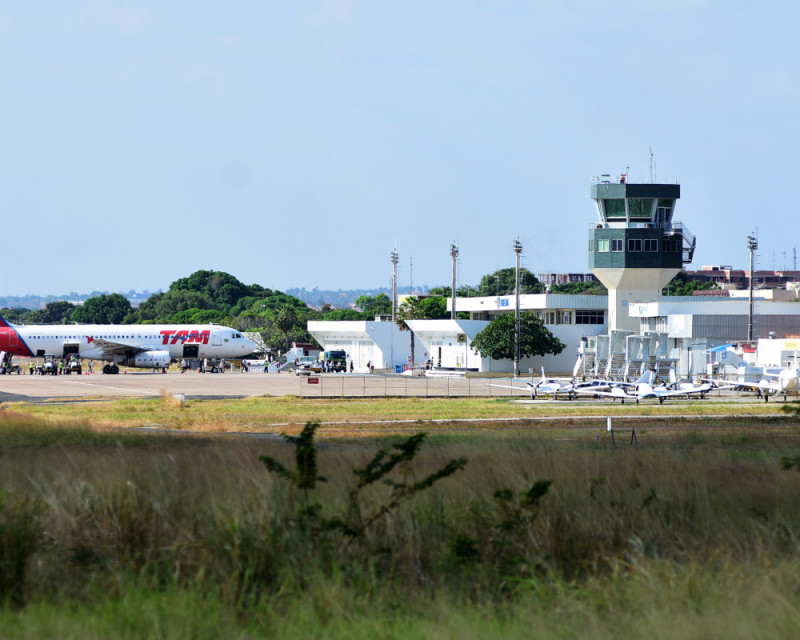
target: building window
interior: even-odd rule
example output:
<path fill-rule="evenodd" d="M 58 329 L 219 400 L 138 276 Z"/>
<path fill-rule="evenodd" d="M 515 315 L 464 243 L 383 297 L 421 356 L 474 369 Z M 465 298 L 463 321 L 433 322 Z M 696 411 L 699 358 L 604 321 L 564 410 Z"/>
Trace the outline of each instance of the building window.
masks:
<path fill-rule="evenodd" d="M 623 240 L 621 239 L 612 239 L 611 242 L 611 251 L 614 252 L 622 252 L 623 250 Z"/>
<path fill-rule="evenodd" d="M 607 239 L 598 239 L 597 244 L 598 242 L 598 249 L 597 247 L 598 252 L 609 252 L 609 240 Z"/>
<path fill-rule="evenodd" d="M 637 218 L 642 219 L 650 219 L 652 216 L 652 212 L 654 203 L 654 199 L 648 199 L 630 198 L 628 201 L 628 208 L 631 219 Z"/>
<path fill-rule="evenodd" d="M 625 199 L 603 199 L 603 205 L 606 216 L 606 219 L 625 219 L 626 217 Z"/>
<path fill-rule="evenodd" d="M 604 310 L 575 310 L 575 325 L 584 324 L 596 324 L 601 325 L 605 323 Z"/>
<path fill-rule="evenodd" d="M 644 239 L 644 252 L 658 252 L 658 239 Z"/>
<path fill-rule="evenodd" d="M 594 251 L 594 243 L 592 239 L 589 239 L 589 244 L 588 249 L 590 253 Z"/>
<path fill-rule="evenodd" d="M 642 239 L 628 239 L 628 252 L 641 252 L 642 248 Z"/>

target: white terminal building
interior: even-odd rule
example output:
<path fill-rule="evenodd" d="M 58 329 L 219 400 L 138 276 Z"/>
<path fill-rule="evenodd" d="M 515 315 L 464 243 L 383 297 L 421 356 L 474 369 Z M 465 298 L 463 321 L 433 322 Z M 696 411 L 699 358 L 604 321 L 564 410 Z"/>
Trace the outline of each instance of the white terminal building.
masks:
<path fill-rule="evenodd" d="M 520 295 L 520 311 L 533 311 L 566 347 L 560 355 L 522 359 L 520 371 L 545 369 L 548 373 L 571 373 L 579 360 L 582 375 L 634 376 L 642 368 L 656 368 L 661 374 L 666 366 L 675 366 L 679 376 L 688 377 L 706 373 L 708 349 L 722 344 L 746 342 L 750 330 L 754 341 L 784 341 L 758 347 L 764 366 L 785 366 L 788 355 L 800 338 L 800 303 L 783 300 L 768 291 L 755 292 L 751 327 L 750 303 L 746 291 L 728 292 L 728 296 L 662 297 L 661 290 L 692 259 L 696 241 L 685 225 L 672 219 L 681 190 L 678 184 L 629 184 L 624 174 L 613 181 L 608 175 L 591 184 L 591 197 L 595 202 L 596 218 L 589 228 L 588 249 L 590 271 L 609 289 L 609 296 L 541 294 Z M 456 311 L 469 314 L 469 320 L 409 320 L 410 332 L 389 321 L 309 321 L 308 330 L 325 349 L 345 349 L 356 371 L 365 371 L 368 363 L 381 370 L 396 370 L 410 364 L 422 367 L 431 360 L 434 367 L 481 372 L 513 372 L 513 361 L 483 358 L 469 346 L 474 338 L 499 313 L 515 313 L 516 296 L 456 298 Z M 587 245 L 576 237 L 576 246 Z"/>

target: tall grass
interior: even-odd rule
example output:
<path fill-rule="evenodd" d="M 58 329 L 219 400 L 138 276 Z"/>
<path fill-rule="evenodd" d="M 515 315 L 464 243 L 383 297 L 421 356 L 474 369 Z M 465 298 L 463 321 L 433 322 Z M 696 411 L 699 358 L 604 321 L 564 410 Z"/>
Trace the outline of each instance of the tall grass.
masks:
<path fill-rule="evenodd" d="M 800 472 L 780 469 L 780 458 L 798 454 L 783 438 L 641 438 L 638 449 L 588 439 L 562 440 L 527 435 L 459 440 L 438 439 L 419 453 L 410 472 L 421 478 L 455 458 L 468 457 L 466 468 L 379 519 L 353 544 L 338 544 L 334 534 L 323 540 L 298 519 L 301 491 L 268 472 L 258 460 L 264 454 L 290 467 L 295 451 L 282 441 L 195 440 L 164 437 L 98 441 L 100 446 L 88 446 L 87 440 L 35 435 L 41 424 L 0 421 L 0 595 L 6 602 L 0 621 L 8 637 L 55 635 L 188 636 L 279 635 L 286 637 L 529 637 L 533 624 L 545 637 L 647 634 L 653 637 L 723 637 L 714 630 L 778 633 L 800 626 Z M 351 471 L 371 460 L 378 446 L 370 442 L 321 446 L 315 462 L 328 481 L 313 490 L 324 516 L 345 513 L 357 479 Z M 361 495 L 366 510 L 385 501 L 388 488 L 375 485 Z M 767 616 L 758 627 L 746 617 Z"/>

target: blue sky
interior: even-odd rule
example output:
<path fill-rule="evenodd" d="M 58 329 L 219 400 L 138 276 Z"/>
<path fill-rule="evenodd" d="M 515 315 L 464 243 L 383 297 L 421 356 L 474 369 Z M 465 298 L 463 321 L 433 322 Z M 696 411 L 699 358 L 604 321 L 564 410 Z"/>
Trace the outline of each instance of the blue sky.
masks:
<path fill-rule="evenodd" d="M 799 229 L 795 190 L 800 126 L 800 3 L 788 1 L 744 2 L 733 0 L 370 2 L 335 0 L 301 2 L 141 2 L 28 0 L 0 7 L 0 80 L 4 102 L 0 124 L 0 218 L 5 229 L 0 295 L 162 288 L 198 269 L 222 269 L 244 281 L 278 289 L 379 287 L 389 285 L 391 249 L 398 243 L 400 285 L 409 284 L 412 259 L 414 285 L 449 283 L 451 241 L 460 248 L 459 282 L 476 284 L 483 274 L 514 265 L 513 242 L 518 237 L 524 245 L 523 264 L 533 272 L 587 271 L 587 230 L 595 215 L 588 191 L 592 175 L 629 171 L 631 182 L 648 181 L 652 147 L 657 181 L 681 183 L 682 195 L 675 215 L 698 237 L 693 269 L 708 264 L 747 265 L 746 236 L 758 228 L 760 268 L 792 268 Z"/>

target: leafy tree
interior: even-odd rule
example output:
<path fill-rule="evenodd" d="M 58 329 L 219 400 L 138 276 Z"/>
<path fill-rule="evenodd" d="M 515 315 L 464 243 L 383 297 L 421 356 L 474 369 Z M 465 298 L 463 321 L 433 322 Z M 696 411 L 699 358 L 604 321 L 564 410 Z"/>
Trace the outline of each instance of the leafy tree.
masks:
<path fill-rule="evenodd" d="M 193 308 L 176 312 L 169 321 L 176 324 L 204 324 L 213 323 L 226 325 L 230 323 L 230 318 L 224 311 L 217 309 L 201 309 Z"/>
<path fill-rule="evenodd" d="M 182 290 L 178 289 L 155 295 L 143 302 L 134 314 L 137 322 L 150 322 L 163 323 L 172 322 L 172 318 L 177 313 L 191 309 L 212 309 L 214 305 L 212 300 L 205 294 L 187 289 Z"/>
<path fill-rule="evenodd" d="M 513 359 L 515 355 L 515 316 L 511 313 L 503 313 L 497 317 L 475 337 L 471 344 L 483 357 L 489 357 L 495 359 Z M 541 356 L 548 354 L 558 355 L 566 346 L 550 332 L 539 318 L 533 312 L 523 312 L 520 316 L 520 357 Z"/>
<path fill-rule="evenodd" d="M 0 315 L 8 322 L 14 324 L 23 324 L 30 323 L 33 311 L 27 308 L 15 307 L 13 308 L 4 308 L 0 309 Z"/>
<path fill-rule="evenodd" d="M 374 296 L 361 295 L 357 298 L 355 303 L 362 311 L 362 318 L 367 319 L 372 319 L 376 316 L 381 315 L 391 315 L 392 311 L 392 301 L 385 293 L 379 293 Z"/>
<path fill-rule="evenodd" d="M 422 312 L 422 317 L 425 319 L 446 319 L 450 316 L 447 310 L 446 298 L 441 296 L 428 296 L 423 298 L 419 299 L 419 306 Z"/>
<path fill-rule="evenodd" d="M 248 286 L 244 284 L 232 275 L 225 272 L 208 270 L 199 270 L 186 278 L 178 279 L 170 285 L 170 291 L 188 291 L 205 295 L 212 301 L 213 308 L 224 310 L 229 310 L 234 307 L 244 298 L 250 297 L 257 298 L 268 297 L 273 292 L 256 284 Z M 241 307 L 238 312 L 242 311 Z"/>
<path fill-rule="evenodd" d="M 402 331 L 410 331 L 410 327 L 406 322 L 410 320 L 424 319 L 424 312 L 421 305 L 421 301 L 418 297 L 408 296 L 401 304 L 398 309 L 396 323 Z M 415 362 L 415 336 L 412 330 L 410 336 L 411 362 Z"/>
<path fill-rule="evenodd" d="M 715 290 L 718 286 L 713 282 L 701 282 L 697 280 L 690 280 L 687 274 L 683 270 L 674 277 L 666 287 L 662 290 L 662 294 L 668 296 L 692 296 L 694 291 Z"/>
<path fill-rule="evenodd" d="M 86 299 L 83 304 L 78 306 L 72 311 L 71 318 L 73 322 L 81 324 L 120 324 L 132 310 L 130 303 L 123 295 L 116 293 L 103 295 Z"/>
<path fill-rule="evenodd" d="M 516 272 L 515 268 L 504 268 L 482 277 L 478 289 L 478 295 L 483 296 L 509 295 L 515 293 L 516 279 Z M 544 287 L 535 275 L 525 268 L 520 268 L 520 294 L 529 294 L 544 293 Z"/>
<path fill-rule="evenodd" d="M 553 285 L 550 290 L 553 294 L 590 295 L 607 295 L 608 291 L 606 287 L 599 282 L 593 281 L 588 282 L 572 282 Z"/>
<path fill-rule="evenodd" d="M 274 311 L 273 317 L 273 321 L 277 329 L 284 334 L 286 342 L 286 353 L 291 348 L 289 335 L 298 323 L 298 314 L 296 309 L 290 305 L 283 305 Z"/>
<path fill-rule="evenodd" d="M 457 297 L 476 297 L 481 295 L 477 289 L 469 285 L 464 285 L 457 289 Z M 451 297 L 452 286 L 443 286 L 431 288 L 428 292 L 429 296 L 439 296 L 447 298 Z"/>
<path fill-rule="evenodd" d="M 354 309 L 346 308 L 348 309 L 336 309 L 324 314 L 321 319 L 328 321 L 347 321 L 362 320 L 362 314 Z"/>
<path fill-rule="evenodd" d="M 32 311 L 29 317 L 28 321 L 32 323 L 41 324 L 69 324 L 72 313 L 77 306 L 65 301 L 48 302 L 43 309 Z"/>

